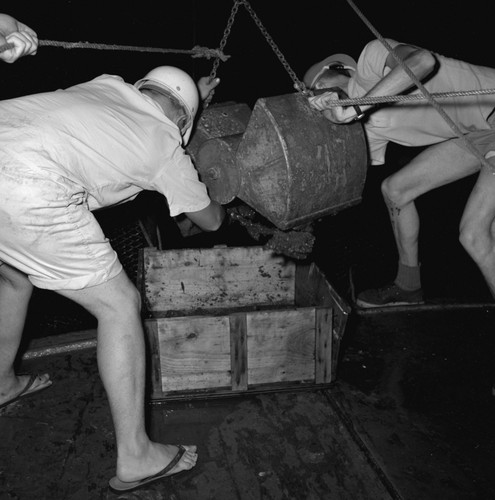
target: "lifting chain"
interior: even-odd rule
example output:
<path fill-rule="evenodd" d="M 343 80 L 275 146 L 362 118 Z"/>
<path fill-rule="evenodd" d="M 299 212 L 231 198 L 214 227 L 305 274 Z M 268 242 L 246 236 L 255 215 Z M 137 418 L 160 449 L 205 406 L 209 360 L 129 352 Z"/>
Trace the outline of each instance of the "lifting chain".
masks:
<path fill-rule="evenodd" d="M 231 31 L 235 17 L 241 4 L 245 7 L 248 12 L 272 49 L 284 67 L 294 83 L 294 88 L 306 96 L 313 96 L 312 90 L 307 89 L 304 83 L 300 81 L 282 53 L 247 0 L 235 0 L 218 50 L 222 54 Z M 214 62 L 212 70 L 209 76 L 210 82 L 215 78 L 221 59 L 217 57 Z M 204 102 L 203 106 L 206 110 L 214 94 L 214 89 Z"/>
<path fill-rule="evenodd" d="M 226 44 L 232 28 L 239 6 L 243 2 L 240 0 L 235 0 L 235 1 L 233 6 L 223 34 L 222 39 L 219 45 L 219 50 L 222 51 Z M 209 76 L 209 80 L 210 82 L 216 77 L 216 73 L 218 69 L 220 62 L 220 58 L 215 58 L 212 69 Z M 210 103 L 216 91 L 212 90 L 207 97 L 203 103 L 203 109 L 206 109 Z"/>
<path fill-rule="evenodd" d="M 269 227 L 263 222 L 255 222 L 256 212 L 247 206 L 229 209 L 229 217 L 244 226 L 250 236 L 256 240 L 265 239 L 264 246 L 271 249 L 275 252 L 297 260 L 306 259 L 312 250 L 315 239 L 312 233 L 312 228 L 311 224 L 297 230 L 282 231 L 274 227 Z M 305 95 L 314 95 L 311 91 L 307 90 L 303 82 L 299 81 L 296 75 L 252 8 L 247 0 L 235 0 L 218 50 L 222 54 L 229 36 L 239 7 L 242 3 L 250 15 L 294 82 L 294 87 Z M 210 82 L 215 78 L 221 59 L 216 58 L 209 76 Z M 213 89 L 203 103 L 203 109 L 207 108 L 214 94 Z"/>
<path fill-rule="evenodd" d="M 296 74 L 290 66 L 286 59 L 256 14 L 247 0 L 237 0 L 241 3 L 243 3 L 246 9 L 258 27 L 272 49 L 284 67 L 294 83 L 294 87 L 299 91 L 305 95 L 309 95 L 310 91 L 306 88 L 305 84 L 298 79 Z"/>

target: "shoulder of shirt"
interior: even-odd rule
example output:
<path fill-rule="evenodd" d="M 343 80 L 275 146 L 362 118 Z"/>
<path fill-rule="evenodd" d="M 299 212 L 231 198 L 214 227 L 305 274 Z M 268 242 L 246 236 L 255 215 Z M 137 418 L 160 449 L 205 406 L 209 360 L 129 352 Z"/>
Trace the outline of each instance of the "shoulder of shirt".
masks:
<path fill-rule="evenodd" d="M 373 39 L 365 45 L 360 55 L 362 55 L 369 51 L 377 51 L 375 50 L 384 51 L 388 51 L 387 47 L 383 44 L 381 40 L 377 39 Z M 384 38 L 384 41 L 393 48 L 399 45 L 405 44 L 404 42 L 400 42 L 396 40 L 389 38 Z M 411 44 L 406 44 L 409 45 Z"/>
<path fill-rule="evenodd" d="M 115 81 L 123 83 L 126 83 L 122 77 L 117 75 L 107 74 L 102 74 L 98 76 L 89 81 L 92 82 L 97 82 L 106 80 L 111 81 Z"/>
<path fill-rule="evenodd" d="M 73 88 L 82 88 L 95 86 L 97 87 L 101 87 L 102 90 L 106 89 L 108 91 L 114 91 L 118 90 L 121 91 L 126 88 L 134 90 L 137 93 L 141 94 L 136 88 L 133 84 L 126 82 L 121 76 L 110 74 L 102 74 L 90 80 L 73 86 Z"/>
<path fill-rule="evenodd" d="M 76 84 L 71 87 L 67 88 L 67 90 L 73 88 L 77 88 L 86 86 L 94 84 L 105 83 L 121 83 L 126 85 L 130 85 L 124 81 L 122 77 L 115 75 L 106 74 L 102 74 L 90 80 Z"/>

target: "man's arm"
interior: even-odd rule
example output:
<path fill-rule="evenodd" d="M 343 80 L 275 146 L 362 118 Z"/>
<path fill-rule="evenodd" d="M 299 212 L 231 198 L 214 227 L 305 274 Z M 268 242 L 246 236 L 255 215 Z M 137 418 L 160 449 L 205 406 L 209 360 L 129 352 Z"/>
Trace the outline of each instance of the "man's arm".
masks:
<path fill-rule="evenodd" d="M 197 226 L 204 231 L 215 231 L 219 229 L 225 217 L 225 211 L 222 205 L 212 199 L 210 203 L 205 209 L 194 212 L 186 212 L 185 215 Z"/>
<path fill-rule="evenodd" d="M 389 53 L 383 68 L 383 73 L 386 73 L 387 68 L 390 70 L 379 82 L 362 97 L 371 97 L 378 96 L 397 95 L 407 90 L 415 85 L 411 78 L 397 61 L 393 55 Z M 420 82 L 434 70 L 436 64 L 436 59 L 432 53 L 426 50 L 413 46 L 405 44 L 401 44 L 395 47 L 394 52 L 408 67 Z M 347 107 L 333 106 L 327 106 L 324 102 L 338 100 L 338 94 L 335 92 L 328 92 L 322 95 L 310 98 L 311 105 L 316 109 L 320 110 L 326 118 L 334 123 L 340 124 L 352 122 L 356 119 L 356 114 L 352 106 Z M 374 106 L 372 105 L 360 105 L 361 111 L 365 112 Z"/>
<path fill-rule="evenodd" d="M 183 213 L 187 218 L 175 217 L 177 223 L 183 236 L 191 236 L 201 231 L 215 231 L 219 229 L 226 215 L 224 208 L 218 202 L 211 200 L 209 205 L 204 209 L 194 212 L 189 212 Z M 202 101 L 206 100 L 210 94 L 220 82 L 219 78 L 210 79 L 206 76 L 200 78 L 197 83 L 198 90 Z"/>
<path fill-rule="evenodd" d="M 10 15 L 0 13 L 0 60 L 11 64 L 21 57 L 28 55 L 35 55 L 38 45 L 38 40 L 36 32 L 24 24 L 18 21 Z M 7 44 L 12 44 L 13 48 L 6 50 L 1 49 Z"/>
<path fill-rule="evenodd" d="M 397 95 L 415 86 L 415 84 L 393 55 L 389 53 L 384 70 L 388 67 L 392 70 L 380 80 L 365 96 L 368 97 L 376 96 Z M 416 77 L 420 82 L 433 71 L 436 64 L 436 59 L 432 53 L 424 49 L 405 44 L 401 44 L 394 48 L 394 53 L 400 58 Z"/>
<path fill-rule="evenodd" d="M 202 231 L 215 231 L 219 229 L 223 222 L 226 214 L 224 208 L 218 202 L 211 200 L 209 205 L 204 209 L 194 212 L 187 212 L 174 218 L 181 232 L 184 237 L 196 235 Z M 202 101 L 206 100 L 210 94 L 220 82 L 219 78 L 211 79 L 207 76 L 200 78 L 197 83 L 198 90 Z"/>

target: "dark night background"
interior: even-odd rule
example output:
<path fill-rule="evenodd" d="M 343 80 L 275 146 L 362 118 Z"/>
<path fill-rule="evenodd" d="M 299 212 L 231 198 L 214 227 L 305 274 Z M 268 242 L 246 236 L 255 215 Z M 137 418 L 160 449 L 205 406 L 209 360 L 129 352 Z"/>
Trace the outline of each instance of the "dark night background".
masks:
<path fill-rule="evenodd" d="M 234 2 L 230 0 L 183 0 L 179 2 L 156 2 L 145 0 L 132 3 L 107 1 L 53 0 L 49 2 L 18 2 L 2 9 L 36 30 L 41 40 L 127 45 L 173 49 L 190 49 L 197 45 L 212 48 L 218 48 Z M 349 274 L 351 269 L 355 290 L 381 284 L 394 277 L 396 256 L 389 223 L 379 192 L 380 181 L 418 152 L 413 149 L 391 146 L 389 150 L 386 165 L 369 169 L 362 204 L 317 222 L 314 257 L 344 296 L 350 298 Z M 430 1 L 360 1 L 355 2 L 368 20 L 382 36 L 425 47 L 444 55 L 487 66 L 495 65 L 488 2 Z M 345 0 L 290 2 L 279 0 L 252 0 L 250 4 L 293 70 L 301 80 L 308 66 L 332 53 L 345 52 L 357 57 L 362 47 L 375 36 Z M 11 65 L 2 64 L 1 99 L 67 87 L 106 73 L 119 75 L 133 83 L 155 66 L 166 64 L 177 65 L 190 72 L 196 79 L 211 72 L 213 61 L 202 58 L 192 58 L 188 55 L 60 48 L 42 46 L 35 57 L 24 58 Z M 422 219 L 421 248 L 424 292 L 430 300 L 457 302 L 490 302 L 491 298 L 478 270 L 458 242 L 458 226 L 465 202 L 475 179 L 471 177 L 439 189 L 422 197 L 417 204 Z M 231 59 L 220 64 L 217 75 L 222 79 L 212 102 L 235 101 L 252 105 L 260 98 L 293 92 L 293 81 L 245 8 L 241 4 L 224 51 Z"/>
<path fill-rule="evenodd" d="M 40 39 L 75 42 L 80 41 L 173 49 L 189 49 L 196 45 L 217 48 L 222 37 L 233 4 L 233 0 L 188 0 L 161 2 L 145 0 L 133 3 L 109 1 L 52 0 L 48 2 L 14 2 L 2 8 L 35 29 Z M 491 23 L 482 9 L 491 4 L 477 0 L 473 3 L 457 1 L 443 1 L 431 2 L 426 0 L 403 2 L 388 0 L 369 2 L 357 0 L 356 4 L 376 30 L 384 36 L 426 47 L 449 56 L 487 65 L 495 64 L 492 48 Z M 249 3 L 300 79 L 310 64 L 334 52 L 347 52 L 357 57 L 362 46 L 374 36 L 345 0 L 323 1 L 311 0 L 291 3 L 280 0 L 253 0 Z M 7 97 L 69 86 L 105 73 L 118 74 L 132 83 L 154 66 L 167 63 L 179 65 L 197 77 L 210 73 L 212 62 L 205 59 L 192 58 L 187 55 L 155 54 L 41 47 L 37 56 L 18 61 L 15 65 L 3 65 L 2 96 Z M 292 92 L 292 81 L 245 8 L 241 6 L 237 14 L 224 52 L 232 57 L 221 65 L 218 74 L 223 80 L 215 98 L 219 101 L 234 100 L 248 103 L 258 98 Z"/>
<path fill-rule="evenodd" d="M 335 400 L 344 401 L 345 419 L 328 420 L 320 407 L 331 402 L 331 397 L 301 412 L 301 403 L 290 408 L 273 394 L 264 402 L 255 402 L 270 418 L 253 416 L 245 402 L 235 411 L 225 401 L 194 408 L 191 401 L 179 412 L 169 405 L 153 414 L 154 428 L 164 442 L 178 442 L 198 436 L 203 462 L 191 479 L 174 479 L 162 488 L 166 498 L 190 498 L 195 490 L 200 498 L 232 498 L 220 495 L 208 496 L 215 487 L 223 488 L 225 477 L 243 478 L 231 487 L 237 498 L 257 498 L 257 489 L 248 490 L 259 478 L 259 495 L 267 491 L 270 498 L 310 498 L 305 492 L 325 483 L 315 478 L 320 454 L 316 439 L 330 442 L 333 464 L 352 471 L 337 435 L 348 441 L 346 428 L 351 422 L 365 452 L 355 457 L 363 465 L 372 455 L 375 472 L 391 477 L 401 492 L 392 498 L 436 499 L 495 499 L 493 473 L 495 443 L 493 383 L 493 308 L 482 306 L 494 302 L 479 271 L 458 242 L 458 225 L 476 175 L 427 193 L 416 201 L 421 220 L 420 246 L 423 286 L 427 302 L 439 307 L 402 311 L 352 311 L 342 346 Z M 103 393 L 95 383 L 97 367 L 91 350 L 70 354 L 39 359 L 55 381 L 50 399 L 33 398 L 30 406 L 4 418 L 7 438 L 0 441 L 10 465 L 0 472 L 0 486 L 12 479 L 20 491 L 30 491 L 30 498 L 84 498 L 95 498 L 101 486 L 104 497 L 113 455 L 100 406 Z M 234 0 L 200 0 L 119 2 L 84 0 L 16 1 L 0 8 L 37 30 L 40 39 L 190 50 L 193 46 L 219 47 Z M 312 257 L 344 299 L 351 304 L 355 292 L 393 280 L 397 257 L 390 224 L 380 193 L 380 182 L 420 151 L 391 145 L 388 150 L 386 165 L 369 168 L 361 204 L 314 222 L 316 241 Z M 363 13 L 381 35 L 427 48 L 444 55 L 494 68 L 492 1 L 424 0 L 354 0 Z M 295 73 L 302 78 L 308 66 L 332 53 L 345 52 L 357 57 L 361 48 L 375 37 L 345 0 L 250 0 L 251 5 Z M 133 83 L 155 66 L 172 63 L 189 71 L 196 79 L 211 72 L 213 61 L 182 55 L 41 47 L 35 57 L 26 57 L 11 65 L 0 63 L 2 78 L 0 99 L 68 87 L 104 73 L 116 74 Z M 257 99 L 293 92 L 293 81 L 244 7 L 240 6 L 224 52 L 232 57 L 218 67 L 221 81 L 212 103 L 233 101 L 253 106 Z M 223 244 L 253 244 L 240 227 L 232 227 L 229 234 L 182 238 L 175 223 L 168 217 L 162 200 L 145 192 L 136 201 L 95 214 L 123 262 L 136 262 L 136 253 L 125 237 L 132 232 L 141 211 L 159 213 L 165 247 L 178 248 Z M 27 349 L 32 338 L 48 345 L 60 341 L 56 334 L 95 328 L 93 316 L 52 292 L 35 290 L 23 340 Z M 279 451 L 290 457 L 290 467 L 281 479 L 271 472 L 286 469 L 272 459 Z M 365 479 L 334 475 L 343 487 L 367 487 Z M 321 429 L 313 436 L 308 430 L 313 419 Z M 296 451 L 308 468 L 296 467 Z M 254 420 L 264 427 L 262 435 L 254 431 Z M 286 433 L 283 440 L 273 435 L 272 429 Z M 225 465 L 215 458 L 225 453 Z M 155 498 L 152 491 L 145 491 L 146 498 Z M 224 403 L 228 416 L 220 417 Z M 174 441 L 163 438 L 172 432 Z"/>

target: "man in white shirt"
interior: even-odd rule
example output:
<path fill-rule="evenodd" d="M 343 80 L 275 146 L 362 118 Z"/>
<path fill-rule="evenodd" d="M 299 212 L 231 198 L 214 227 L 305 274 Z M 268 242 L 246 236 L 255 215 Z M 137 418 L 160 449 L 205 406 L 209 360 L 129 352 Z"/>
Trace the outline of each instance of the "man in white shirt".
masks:
<path fill-rule="evenodd" d="M 225 215 L 223 207 L 210 199 L 184 147 L 190 135 L 200 99 L 205 99 L 218 82 L 202 78 L 197 84 L 184 72 L 176 67 L 162 66 L 154 69 L 132 86 L 116 76 L 104 75 L 68 89 L 11 99 L 0 103 L 0 409 L 21 398 L 47 388 L 51 383 L 48 374 L 28 377 L 15 374 L 13 365 L 20 343 L 29 301 L 34 286 L 52 290 L 80 304 L 95 316 L 98 322 L 98 367 L 109 401 L 115 428 L 117 447 L 116 475 L 109 483 L 114 490 L 127 491 L 161 478 L 193 467 L 197 461 L 196 446 L 167 445 L 151 442 L 145 430 L 144 407 L 144 337 L 140 314 L 140 298 L 91 211 L 131 200 L 142 190 L 155 190 L 165 195 L 172 216 L 183 213 L 202 230 L 213 231 L 220 227 Z M 0 59 L 11 64 L 20 57 L 36 53 L 38 43 L 35 31 L 6 14 L 0 14 L 0 48 L 8 43 L 11 49 L 0 51 Z"/>
<path fill-rule="evenodd" d="M 495 298 L 495 236 L 492 229 L 495 216 L 495 132 L 493 128 L 495 101 L 495 94 L 473 95 L 443 99 L 439 103 L 465 137 L 493 167 L 483 165 L 478 157 L 466 148 L 465 143 L 435 108 L 426 100 L 418 100 L 357 107 L 330 106 L 339 96 L 334 90 L 310 98 L 310 104 L 333 123 L 343 124 L 358 120 L 362 120 L 368 143 L 371 165 L 379 165 L 384 163 L 386 149 L 389 142 L 407 146 L 429 146 L 405 166 L 385 180 L 382 185 L 382 192 L 388 208 L 399 255 L 397 274 L 394 282 L 377 289 L 363 291 L 358 295 L 357 306 L 371 307 L 421 303 L 423 299 L 418 250 L 419 218 L 413 201 L 426 192 L 479 171 L 479 177 L 465 208 L 460 227 L 460 240 L 481 271 Z M 410 77 L 381 41 L 373 40 L 365 46 L 357 62 L 347 54 L 335 54 L 309 68 L 304 78 L 305 85 L 315 90 L 336 87 L 344 90 L 349 97 L 369 97 L 420 93 Z M 453 59 L 410 45 L 387 39 L 387 43 L 430 93 L 474 90 L 495 88 L 495 69 L 473 65 Z"/>

